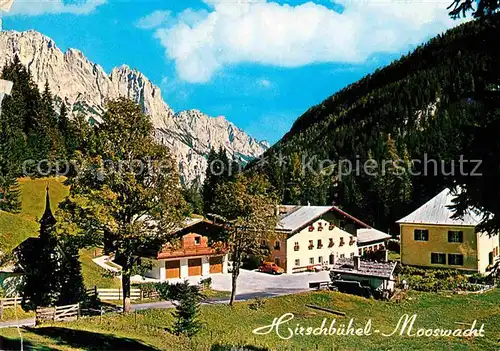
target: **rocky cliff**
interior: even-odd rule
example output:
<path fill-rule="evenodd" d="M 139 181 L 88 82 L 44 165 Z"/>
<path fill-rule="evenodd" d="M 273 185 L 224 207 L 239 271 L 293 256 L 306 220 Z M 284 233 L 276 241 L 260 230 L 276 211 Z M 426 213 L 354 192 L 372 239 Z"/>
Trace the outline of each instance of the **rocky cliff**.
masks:
<path fill-rule="evenodd" d="M 192 110 L 175 113 L 163 99 L 160 89 L 141 73 L 124 65 L 114 69 L 108 75 L 100 65 L 89 61 L 81 51 L 70 49 L 63 53 L 51 39 L 35 31 L 19 32 L 3 30 L 0 34 L 0 68 L 16 55 L 29 69 L 36 84 L 42 89 L 47 80 L 52 91 L 60 100 L 64 100 L 73 114 L 82 113 L 97 120 L 104 110 L 106 100 L 124 96 L 132 99 L 141 105 L 146 113 L 150 115 L 156 129 L 155 136 L 163 143 L 170 147 L 172 154 L 178 161 L 180 171 L 183 182 L 188 183 L 196 179 L 202 180 L 206 167 L 206 157 L 211 147 L 218 148 L 222 146 L 231 154 L 235 154 L 246 160 L 256 157 L 265 151 L 270 146 L 265 142 L 257 141 L 228 121 L 223 117 L 212 118 L 197 110 Z"/>

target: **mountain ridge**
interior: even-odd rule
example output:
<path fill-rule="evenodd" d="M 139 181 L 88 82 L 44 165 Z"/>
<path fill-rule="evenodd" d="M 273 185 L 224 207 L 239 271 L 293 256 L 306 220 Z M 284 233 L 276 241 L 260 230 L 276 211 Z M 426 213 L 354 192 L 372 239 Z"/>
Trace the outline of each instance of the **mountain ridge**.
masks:
<path fill-rule="evenodd" d="M 195 109 L 175 112 L 162 97 L 161 89 L 152 82 L 141 72 L 125 64 L 115 67 L 108 73 L 100 65 L 89 60 L 80 49 L 70 48 L 64 52 L 58 48 L 54 40 L 34 30 L 22 31 L 0 31 L 0 69 L 17 55 L 23 64 L 28 67 L 36 84 L 42 90 L 47 80 L 59 106 L 64 101 L 73 115 L 80 113 L 99 121 L 107 100 L 122 96 L 130 98 L 141 105 L 145 113 L 151 116 L 157 139 L 167 145 L 178 162 L 182 183 L 190 183 L 195 180 L 203 181 L 206 165 L 206 157 L 212 147 L 216 149 L 222 147 L 231 155 L 241 155 L 245 160 L 255 158 L 269 148 L 268 142 L 258 140 L 250 136 L 224 117 L 211 117 Z"/>

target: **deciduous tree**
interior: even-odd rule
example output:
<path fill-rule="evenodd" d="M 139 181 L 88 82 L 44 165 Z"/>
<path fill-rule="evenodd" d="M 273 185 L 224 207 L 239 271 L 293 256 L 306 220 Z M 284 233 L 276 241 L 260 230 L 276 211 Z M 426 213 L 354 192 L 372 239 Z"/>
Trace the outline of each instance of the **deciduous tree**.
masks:
<path fill-rule="evenodd" d="M 253 255 L 259 257 L 264 257 L 266 250 L 261 243 L 269 240 L 273 237 L 277 221 L 276 210 L 276 198 L 266 177 L 261 174 L 239 174 L 235 179 L 220 184 L 217 188 L 213 207 L 215 212 L 225 219 L 228 236 L 229 251 L 233 265 L 232 276 L 232 289 L 230 301 L 230 305 L 233 305 L 236 294 L 237 281 L 242 263 L 243 258 L 247 255 Z"/>
<path fill-rule="evenodd" d="M 149 117 L 142 112 L 141 107 L 129 100 L 121 98 L 108 103 L 107 109 L 95 131 L 95 148 L 90 148 L 87 153 L 77 152 L 77 159 L 80 167 L 75 177 L 69 178 L 70 190 L 70 197 L 63 203 L 64 217 L 69 229 L 86 235 L 90 242 L 106 243 L 105 250 L 115 256 L 115 261 L 122 266 L 123 311 L 130 311 L 130 277 L 141 260 L 138 256 L 139 253 L 159 250 L 163 244 L 171 239 L 171 235 L 181 224 L 184 217 L 186 207 L 182 197 L 176 164 L 172 159 L 167 148 L 153 140 L 153 126 Z"/>

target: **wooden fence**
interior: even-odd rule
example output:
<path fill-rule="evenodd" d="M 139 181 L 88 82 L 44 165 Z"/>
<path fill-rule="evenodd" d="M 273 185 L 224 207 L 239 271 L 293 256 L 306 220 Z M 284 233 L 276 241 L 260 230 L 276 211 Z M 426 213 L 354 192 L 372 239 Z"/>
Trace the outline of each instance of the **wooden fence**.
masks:
<path fill-rule="evenodd" d="M 4 298 L 0 299 L 0 318 L 2 318 L 4 309 L 11 308 L 15 308 L 16 306 L 20 306 L 20 305 L 22 301 L 22 297 L 15 297 L 13 298 Z"/>
<path fill-rule="evenodd" d="M 68 321 L 75 320 L 80 317 L 80 305 L 78 302 L 77 304 L 61 306 L 51 307 L 42 307 L 36 309 L 36 325 L 49 321 L 49 322 Z"/>
<path fill-rule="evenodd" d="M 121 288 L 99 288 L 95 287 L 87 290 L 87 296 L 94 296 L 104 301 L 107 300 L 113 300 L 118 301 L 122 300 L 123 296 L 123 292 Z M 140 288 L 131 288 L 130 295 L 131 300 L 155 299 L 159 297 L 158 293 L 156 291 L 149 289 L 144 290 Z"/>
<path fill-rule="evenodd" d="M 113 300 L 117 301 L 122 300 L 123 296 L 123 292 L 121 288 L 99 288 L 95 287 L 94 289 L 88 289 L 86 293 L 90 296 L 95 296 L 102 300 Z M 138 288 L 132 288 L 130 292 L 130 300 L 140 300 L 144 298 L 142 290 Z"/>

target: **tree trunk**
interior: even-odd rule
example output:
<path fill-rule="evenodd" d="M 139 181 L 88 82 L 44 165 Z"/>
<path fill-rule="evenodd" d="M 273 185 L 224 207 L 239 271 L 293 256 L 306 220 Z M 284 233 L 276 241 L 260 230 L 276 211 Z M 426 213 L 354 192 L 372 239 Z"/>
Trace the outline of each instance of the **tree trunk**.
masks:
<path fill-rule="evenodd" d="M 237 279 L 239 275 L 239 264 L 238 266 L 233 263 L 232 282 L 232 287 L 230 300 L 229 305 L 232 306 L 233 306 L 235 299 L 236 295 Z"/>
<path fill-rule="evenodd" d="M 123 267 L 122 270 L 122 292 L 123 308 L 123 312 L 125 313 L 130 312 L 131 308 L 130 295 L 130 270 Z"/>

